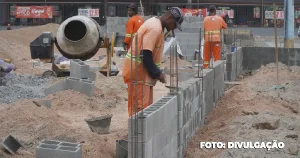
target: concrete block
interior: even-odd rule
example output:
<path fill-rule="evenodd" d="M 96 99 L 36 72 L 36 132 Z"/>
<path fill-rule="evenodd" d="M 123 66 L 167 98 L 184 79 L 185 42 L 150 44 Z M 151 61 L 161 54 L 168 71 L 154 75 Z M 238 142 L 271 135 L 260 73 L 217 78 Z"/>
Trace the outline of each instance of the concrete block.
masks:
<path fill-rule="evenodd" d="M 47 97 L 47 95 L 56 93 L 57 92 L 62 91 L 66 89 L 66 81 L 64 80 L 62 81 L 60 81 L 56 83 L 48 88 L 44 90 L 44 93 Z"/>
<path fill-rule="evenodd" d="M 231 63 L 227 62 L 226 65 L 226 71 L 231 71 L 229 72 L 234 71 L 235 71 L 235 65 L 236 63 L 229 62 Z"/>
<path fill-rule="evenodd" d="M 164 138 L 162 139 L 165 139 L 166 143 L 167 144 L 171 143 L 171 142 L 173 138 L 173 137 L 177 136 L 178 131 L 177 128 L 178 119 L 177 117 L 173 119 L 163 130 L 163 131 L 165 134 L 164 133 Z"/>
<path fill-rule="evenodd" d="M 80 82 L 80 87 L 79 91 L 82 93 L 86 94 L 88 96 L 92 96 L 94 91 L 94 81 L 92 81 L 88 79 L 81 79 Z"/>
<path fill-rule="evenodd" d="M 9 153 L 13 154 L 17 154 L 17 152 L 19 149 L 20 148 L 24 146 L 16 139 L 11 135 L 8 135 L 3 141 L 1 144 Z"/>
<path fill-rule="evenodd" d="M 178 128 L 181 129 L 182 128 L 184 124 L 183 111 L 179 111 L 178 114 Z"/>
<path fill-rule="evenodd" d="M 203 72 L 203 76 L 204 74 L 203 79 L 203 88 L 206 89 L 209 84 L 210 86 L 210 84 L 214 78 L 214 70 L 212 69 L 204 69 Z"/>
<path fill-rule="evenodd" d="M 153 140 L 152 149 L 152 153 L 154 156 L 159 154 L 166 145 L 167 145 L 164 131 L 162 130 L 160 131 L 154 136 L 152 142 Z"/>
<path fill-rule="evenodd" d="M 214 107 L 213 96 L 212 96 L 210 97 L 209 97 L 205 104 L 206 104 L 205 107 L 205 116 L 209 114 L 209 113 L 213 108 Z"/>
<path fill-rule="evenodd" d="M 173 119 L 177 117 L 178 112 L 177 101 L 177 97 L 172 98 L 165 106 L 166 106 L 165 116 L 166 116 L 165 120 L 166 118 L 166 123 L 170 123 Z"/>
<path fill-rule="evenodd" d="M 179 91 L 179 94 L 178 92 L 176 99 L 177 97 L 177 107 L 178 111 L 182 111 L 183 109 L 184 104 L 185 100 L 183 91 Z"/>
<path fill-rule="evenodd" d="M 200 95 L 197 96 L 197 97 L 193 99 L 191 106 L 191 115 L 194 115 L 195 113 L 198 109 L 200 102 Z"/>
<path fill-rule="evenodd" d="M 179 158 L 183 158 L 184 154 L 184 152 L 183 145 L 180 145 L 178 149 L 177 156 Z"/>
<path fill-rule="evenodd" d="M 203 92 L 205 97 L 204 100 L 205 98 L 204 102 L 206 102 L 207 101 L 209 97 L 213 97 L 213 88 L 214 90 L 213 81 L 214 83 L 213 79 L 211 83 L 208 84 L 210 85 L 207 85 L 205 90 Z"/>
<path fill-rule="evenodd" d="M 191 94 L 192 96 L 190 89 L 189 88 L 185 90 L 183 96 L 184 94 L 184 99 L 185 97 L 183 106 L 186 106 L 188 103 L 189 105 L 189 103 L 191 100 Z"/>
<path fill-rule="evenodd" d="M 196 88 L 195 91 L 196 92 L 195 96 L 201 95 L 199 94 L 203 91 L 202 82 L 202 78 L 198 78 L 200 79 L 195 83 Z"/>
<path fill-rule="evenodd" d="M 237 58 L 236 62 L 237 62 L 236 69 L 237 73 L 236 71 L 237 75 L 240 75 L 242 73 L 243 69 L 243 55 L 242 48 L 238 48 L 237 51 Z"/>
<path fill-rule="evenodd" d="M 82 61 L 78 59 L 74 59 L 70 61 L 70 73 L 71 77 L 78 78 L 88 78 L 89 76 L 89 66 Z"/>
<path fill-rule="evenodd" d="M 205 119 L 206 115 L 206 103 L 203 103 L 201 110 L 201 120 L 203 121 Z"/>
<path fill-rule="evenodd" d="M 203 126 L 201 126 L 202 114 L 202 108 L 200 108 L 197 112 L 197 127 L 199 128 Z"/>
<path fill-rule="evenodd" d="M 171 145 L 170 148 L 170 153 L 168 157 L 176 158 L 177 157 L 178 147 L 178 139 L 177 135 L 173 137 L 171 142 L 170 145 Z"/>
<path fill-rule="evenodd" d="M 231 53 L 226 53 L 226 63 L 232 63 L 233 58 L 232 60 L 232 58 L 233 54 Z"/>
<path fill-rule="evenodd" d="M 154 156 L 152 150 L 153 145 L 153 141 L 151 140 L 150 140 L 146 142 L 134 142 L 128 141 L 128 157 L 138 157 L 149 158 L 153 158 Z M 137 155 L 134 154 L 137 153 Z"/>
<path fill-rule="evenodd" d="M 52 140 L 44 140 L 37 146 L 36 151 L 36 158 L 54 158 L 52 157 L 59 158 L 82 158 L 82 148 L 80 144 L 78 144 L 67 142 L 63 142 Z"/>
<path fill-rule="evenodd" d="M 191 114 L 192 102 L 190 102 L 187 106 L 187 120 L 190 120 L 191 116 Z"/>
<path fill-rule="evenodd" d="M 79 78 L 69 77 L 67 78 L 66 79 L 66 89 L 70 89 L 78 91 L 81 89 L 80 79 Z"/>
<path fill-rule="evenodd" d="M 183 127 L 185 125 L 188 119 L 187 118 L 187 114 L 188 116 L 187 111 L 188 113 L 187 108 L 187 106 L 184 106 L 183 109 L 182 113 L 183 117 Z"/>

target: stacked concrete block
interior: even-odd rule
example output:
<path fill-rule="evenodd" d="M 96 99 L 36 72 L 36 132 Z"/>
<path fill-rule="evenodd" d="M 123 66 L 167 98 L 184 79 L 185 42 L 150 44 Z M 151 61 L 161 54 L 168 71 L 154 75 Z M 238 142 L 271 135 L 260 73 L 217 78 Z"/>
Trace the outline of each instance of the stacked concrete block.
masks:
<path fill-rule="evenodd" d="M 203 108 L 202 113 L 203 111 L 203 115 L 207 115 L 212 109 L 214 107 L 213 102 L 214 94 L 213 96 L 214 84 L 214 69 L 204 69 L 203 72 L 203 102 L 204 100 Z"/>
<path fill-rule="evenodd" d="M 177 142 L 177 132 L 178 134 L 177 127 L 178 122 L 177 111 L 178 111 L 177 106 L 177 98 L 174 96 L 167 96 L 162 98 L 158 101 L 145 109 L 131 118 L 129 118 L 129 143 L 128 147 L 129 154 L 128 152 L 129 157 L 134 157 L 134 154 L 138 152 L 138 155 L 135 157 L 159 157 L 158 155 L 163 155 L 168 154 L 169 151 L 174 151 L 174 154 L 177 154 L 177 146 L 171 145 L 172 140 Z M 143 149 L 136 149 L 134 145 L 136 141 L 144 145 Z M 138 123 L 138 127 L 135 126 L 136 121 Z M 139 140 L 134 140 L 136 136 Z"/>
<path fill-rule="evenodd" d="M 237 63 L 236 66 L 236 74 L 238 78 L 238 75 L 242 73 L 243 71 L 243 54 L 242 50 L 244 50 L 240 47 L 238 48 L 237 49 L 237 53 L 236 51 L 237 55 L 236 53 L 237 58 L 236 63 Z"/>
<path fill-rule="evenodd" d="M 72 59 L 70 63 L 70 77 L 66 78 L 66 79 L 55 84 L 48 88 L 44 90 L 45 95 L 47 95 L 55 93 L 59 91 L 67 90 L 71 89 L 77 91 L 78 91 L 89 96 L 92 96 L 94 89 L 94 82 L 96 77 L 96 73 L 90 71 L 90 69 L 88 65 L 82 61 L 78 59 Z"/>
<path fill-rule="evenodd" d="M 82 148 L 80 144 L 77 144 L 68 142 L 64 142 L 53 140 L 44 140 L 37 146 L 36 151 L 36 158 L 77 158 L 82 158 Z"/>
<path fill-rule="evenodd" d="M 222 91 L 225 91 L 220 87 L 224 87 L 224 75 L 225 67 L 224 69 L 225 61 L 217 61 L 213 69 L 205 69 L 203 73 L 203 78 L 192 78 L 179 84 L 179 90 L 180 90 L 176 96 L 165 96 L 145 109 L 141 112 L 129 119 L 129 153 L 129 157 L 151 157 L 156 158 L 177 157 L 182 158 L 184 155 L 184 151 L 189 141 L 195 134 L 196 130 L 204 125 L 204 119 L 214 106 Z M 134 148 L 135 141 L 139 142 L 141 146 L 139 149 Z M 137 122 L 138 127 L 134 126 Z M 134 139 L 138 137 L 138 141 Z M 136 152 L 136 156 L 132 155 Z M 139 118 L 138 121 L 134 119 Z"/>
<path fill-rule="evenodd" d="M 214 62 L 214 90 L 213 89 L 214 97 L 214 103 L 216 103 L 224 93 L 224 78 L 225 74 L 224 76 L 225 66 L 225 61 L 221 60 Z"/>
<path fill-rule="evenodd" d="M 242 64 L 244 70 L 254 70 L 258 69 L 262 66 L 276 61 L 275 53 L 275 48 L 273 47 L 244 47 L 242 48 L 243 60 Z M 278 56 L 279 62 L 289 66 L 300 66 L 300 49 L 298 48 L 278 48 Z"/>
<path fill-rule="evenodd" d="M 71 59 L 70 66 L 70 77 L 82 79 L 88 79 L 92 81 L 95 81 L 96 75 L 96 73 L 95 72 L 91 72 L 89 65 L 88 65 L 84 62 L 78 59 L 73 59 L 72 61 Z"/>
<path fill-rule="evenodd" d="M 237 74 L 237 53 L 236 51 L 232 52 L 231 51 L 226 54 L 226 80 L 228 81 L 232 81 L 236 80 Z"/>
<path fill-rule="evenodd" d="M 203 97 L 202 96 L 202 79 L 196 78 L 192 78 L 179 85 L 180 86 L 182 90 L 178 95 L 180 101 L 180 105 L 178 110 L 179 124 L 178 144 L 178 157 L 183 157 L 183 152 L 187 145 L 190 138 L 194 135 L 195 131 L 196 128 L 200 126 L 199 110 L 200 109 Z"/>
<path fill-rule="evenodd" d="M 71 89 L 85 94 L 89 96 L 92 96 L 94 89 L 94 83 L 96 76 L 96 74 L 95 73 L 90 71 L 90 69 L 89 65 L 78 59 L 72 59 L 70 63 L 70 78 L 69 76 L 66 80 L 66 89 Z"/>

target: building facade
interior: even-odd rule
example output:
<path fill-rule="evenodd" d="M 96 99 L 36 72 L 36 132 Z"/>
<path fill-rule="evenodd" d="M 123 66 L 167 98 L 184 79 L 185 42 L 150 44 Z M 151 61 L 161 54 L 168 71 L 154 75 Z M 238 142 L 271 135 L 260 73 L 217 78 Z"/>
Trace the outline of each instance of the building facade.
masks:
<path fill-rule="evenodd" d="M 127 11 L 126 6 L 131 3 L 135 3 L 139 4 L 139 0 L 101 0 L 103 1 L 89 0 L 85 1 L 79 0 L 66 0 L 62 1 L 56 0 L 0 0 L 0 21 L 2 25 L 6 25 L 8 23 L 15 25 L 38 25 L 52 22 L 53 23 L 60 23 L 71 16 L 78 15 L 80 9 L 97 9 L 99 13 L 96 16 L 92 17 L 102 25 L 105 24 L 107 16 L 119 16 L 123 17 L 127 16 Z M 204 9 L 213 4 L 217 6 L 219 11 L 230 11 L 231 15 L 230 21 L 232 25 L 245 26 L 259 26 L 272 27 L 274 24 L 272 17 L 273 3 L 276 3 L 277 9 L 279 15 L 275 16 L 278 18 L 278 27 L 282 26 L 284 20 L 282 15 L 283 9 L 283 0 L 243 0 L 245 1 L 237 0 L 188 0 L 184 3 L 180 0 L 148 0 L 142 2 L 144 13 L 144 15 L 151 15 L 158 16 L 162 15 L 164 11 L 166 11 L 168 7 L 177 6 L 181 8 L 192 9 Z M 36 18 L 16 18 L 15 14 L 17 6 L 52 6 L 53 10 L 53 17 L 48 19 Z M 300 26 L 300 0 L 294 0 L 295 8 L 295 26 Z"/>

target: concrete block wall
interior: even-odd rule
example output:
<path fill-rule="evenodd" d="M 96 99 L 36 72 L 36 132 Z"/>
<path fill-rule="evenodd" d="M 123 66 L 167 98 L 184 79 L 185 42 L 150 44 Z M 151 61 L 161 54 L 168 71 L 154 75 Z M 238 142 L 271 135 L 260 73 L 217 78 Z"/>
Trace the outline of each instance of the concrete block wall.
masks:
<path fill-rule="evenodd" d="M 215 64 L 213 69 L 205 69 L 203 78 L 192 78 L 184 82 L 179 85 L 179 91 L 177 95 L 170 95 L 162 97 L 162 98 L 134 116 L 128 120 L 128 139 L 129 137 L 128 152 L 129 158 L 137 158 L 141 157 L 150 158 L 173 158 L 177 157 L 182 158 L 184 155 L 184 151 L 187 146 L 189 140 L 194 136 L 197 129 L 203 126 L 205 117 L 213 108 L 216 104 L 217 100 L 224 94 L 224 61 L 217 61 Z"/>
<path fill-rule="evenodd" d="M 237 55 L 236 51 L 232 52 L 227 52 L 226 55 L 226 80 L 229 81 L 234 81 L 236 78 L 236 65 Z"/>
<path fill-rule="evenodd" d="M 273 62 L 275 63 L 276 62 L 275 53 L 275 48 L 269 47 L 243 47 L 242 52 L 243 50 L 243 60 L 242 65 L 243 69 L 248 70 L 255 70 L 260 68 L 261 66 L 266 65 Z M 278 56 L 279 62 L 289 66 L 300 66 L 300 48 L 278 48 Z"/>
<path fill-rule="evenodd" d="M 44 140 L 37 146 L 36 151 L 36 158 L 82 158 L 82 148 L 80 144 L 73 143 L 67 142 L 63 142 L 55 140 Z"/>
<path fill-rule="evenodd" d="M 238 75 L 242 73 L 242 71 L 247 70 L 255 70 L 261 68 L 261 67 L 271 63 L 276 63 L 275 52 L 275 48 L 269 47 L 244 47 L 240 48 L 236 48 L 238 49 L 233 53 L 227 53 L 226 56 L 227 57 L 226 62 L 226 80 L 229 81 L 233 81 L 237 79 Z M 300 48 L 278 48 L 278 56 L 279 62 L 280 62 L 288 66 L 300 66 Z"/>

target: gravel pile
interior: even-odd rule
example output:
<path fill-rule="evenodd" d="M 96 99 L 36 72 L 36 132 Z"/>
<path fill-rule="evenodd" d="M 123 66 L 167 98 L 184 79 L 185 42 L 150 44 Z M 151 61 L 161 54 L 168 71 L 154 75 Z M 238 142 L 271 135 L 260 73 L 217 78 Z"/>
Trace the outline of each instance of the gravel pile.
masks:
<path fill-rule="evenodd" d="M 22 75 L 17 74 L 13 74 L 10 76 L 5 78 L 0 86 L 0 104 L 8 104 L 20 99 L 25 99 L 40 98 L 44 97 L 44 89 L 48 87 L 50 82 L 53 79 L 49 78 L 43 78 L 38 76 Z"/>

